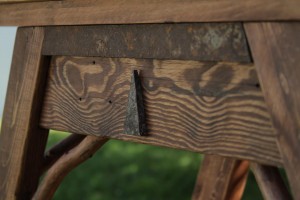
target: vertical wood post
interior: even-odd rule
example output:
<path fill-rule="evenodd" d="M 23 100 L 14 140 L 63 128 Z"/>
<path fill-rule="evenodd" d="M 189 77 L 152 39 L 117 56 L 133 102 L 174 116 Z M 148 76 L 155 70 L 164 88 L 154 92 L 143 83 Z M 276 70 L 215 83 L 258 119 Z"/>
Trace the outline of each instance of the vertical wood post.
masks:
<path fill-rule="evenodd" d="M 47 76 L 48 59 L 42 56 L 41 53 L 44 35 L 44 29 L 40 27 L 19 28 L 17 33 L 7 92 L 2 124 L 0 139 L 0 199 L 5 200 L 21 199 L 23 200 L 30 199 L 36 189 L 40 175 L 43 155 L 48 135 L 48 130 L 42 129 L 38 125 L 43 95 L 44 84 Z"/>
<path fill-rule="evenodd" d="M 277 143 L 282 156 L 284 166 L 286 170 L 289 179 L 293 194 L 295 199 L 300 199 L 300 123 L 300 39 L 299 35 L 300 31 L 300 22 L 270 22 L 266 23 L 244 23 L 247 36 L 253 56 L 255 64 L 262 87 L 263 92 L 272 120 L 277 136 Z"/>

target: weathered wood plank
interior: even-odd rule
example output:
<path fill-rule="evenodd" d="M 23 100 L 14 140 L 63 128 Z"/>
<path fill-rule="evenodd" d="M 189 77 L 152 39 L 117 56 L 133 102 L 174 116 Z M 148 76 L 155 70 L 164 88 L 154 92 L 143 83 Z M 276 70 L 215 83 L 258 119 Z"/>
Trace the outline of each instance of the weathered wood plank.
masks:
<path fill-rule="evenodd" d="M 296 0 L 262 0 L 212 0 L 208 1 L 190 0 L 182 2 L 181 0 L 129 0 L 125 1 L 113 0 L 73 0 L 71 1 L 57 1 L 41 2 L 21 4 L 12 4 L 0 5 L 0 25 L 19 26 L 56 25 L 107 24 L 155 23 L 176 22 L 214 22 L 237 21 L 243 21 L 296 20 L 300 20 L 300 2 Z"/>
<path fill-rule="evenodd" d="M 202 163 L 197 179 L 195 186 L 193 195 L 191 200 L 224 200 L 228 199 L 233 200 L 237 200 L 241 199 L 246 183 L 248 172 L 249 165 L 247 161 L 239 161 L 234 159 L 213 155 L 205 155 L 204 161 Z"/>
<path fill-rule="evenodd" d="M 196 24 L 190 23 L 182 24 L 160 24 L 138 25 L 111 25 L 89 26 L 62 26 L 46 27 L 45 39 L 43 49 L 43 55 L 85 56 L 114 57 L 123 58 L 142 58 L 165 59 L 179 59 L 209 61 L 224 61 L 247 62 L 251 61 L 243 28 L 240 23 L 200 23 Z"/>
<path fill-rule="evenodd" d="M 295 199 L 300 199 L 300 172 L 299 174 L 300 165 L 300 94 L 299 90 L 300 86 L 300 39 L 299 35 L 300 31 L 300 23 L 253 23 L 245 24 L 247 34 L 260 80 L 268 107 L 271 114 L 274 127 L 276 129 L 278 145 L 284 162 L 283 163 L 286 170 Z"/>
<path fill-rule="evenodd" d="M 77 133 L 103 135 L 113 138 L 143 143 L 183 149 L 199 152 L 206 152 L 244 159 L 254 160 L 261 163 L 267 163 L 271 165 L 281 165 L 281 159 L 276 146 L 275 137 L 258 83 L 255 70 L 252 64 L 225 63 L 169 60 L 153 60 L 93 58 L 66 57 L 60 56 L 52 60 L 49 82 L 48 83 L 41 123 L 42 127 Z M 147 116 L 148 137 L 136 137 L 123 134 L 125 117 L 132 69 L 140 70 L 144 93 L 145 108 Z"/>
<path fill-rule="evenodd" d="M 0 140 L 0 199 L 10 199 L 8 200 L 19 199 L 25 200 L 31 198 L 36 189 L 41 171 L 40 170 L 42 162 L 44 150 L 48 135 L 48 130 L 39 127 L 39 120 L 41 109 L 43 93 L 47 76 L 47 70 L 50 63 L 41 54 L 44 32 L 43 28 L 38 27 L 34 28 L 19 28 L 17 34 L 8 87 L 5 106 L 4 110 Z"/>
<path fill-rule="evenodd" d="M 266 166 L 267 165 L 262 165 L 255 163 L 251 163 L 251 169 L 253 173 L 265 200 L 291 200 L 292 198 L 284 182 L 283 181 L 279 171 L 276 167 Z"/>

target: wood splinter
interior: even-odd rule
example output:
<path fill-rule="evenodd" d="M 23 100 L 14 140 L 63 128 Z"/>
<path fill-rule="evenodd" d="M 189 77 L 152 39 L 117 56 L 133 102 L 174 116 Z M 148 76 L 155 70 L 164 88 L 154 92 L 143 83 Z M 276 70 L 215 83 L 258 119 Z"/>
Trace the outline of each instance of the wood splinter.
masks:
<path fill-rule="evenodd" d="M 70 171 L 89 158 L 101 147 L 109 140 L 107 138 L 92 136 L 86 136 L 82 142 L 72 149 L 67 153 L 61 156 L 54 165 L 50 168 L 42 181 L 33 198 L 35 200 L 51 200 L 56 190 L 63 179 Z"/>

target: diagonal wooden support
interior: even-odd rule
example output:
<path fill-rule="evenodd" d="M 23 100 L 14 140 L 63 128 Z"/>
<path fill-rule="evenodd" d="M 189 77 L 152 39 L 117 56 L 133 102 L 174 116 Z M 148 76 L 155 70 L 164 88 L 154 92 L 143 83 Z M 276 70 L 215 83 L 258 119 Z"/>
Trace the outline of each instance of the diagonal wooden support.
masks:
<path fill-rule="evenodd" d="M 284 183 L 279 172 L 278 168 L 270 166 L 263 165 L 255 163 L 251 163 L 250 167 L 255 177 L 261 191 L 264 197 L 264 199 L 269 200 L 288 200 L 292 199 L 287 188 Z"/>
<path fill-rule="evenodd" d="M 300 22 L 291 23 L 283 22 L 269 23 L 247 23 L 244 25 L 251 50 L 253 55 L 254 61 L 262 87 L 265 99 L 270 112 L 273 123 L 277 136 L 277 143 L 282 155 L 283 163 L 286 170 L 295 199 L 300 199 L 300 174 L 299 172 L 300 166 L 300 93 L 299 89 L 300 85 L 300 39 L 299 35 L 300 31 Z"/>
<path fill-rule="evenodd" d="M 43 92 L 47 76 L 48 62 L 47 58 L 42 56 L 41 53 L 44 35 L 44 29 L 40 27 L 30 28 L 19 28 L 17 33 L 7 93 L 3 117 L 0 139 L 0 199 L 4 200 L 7 199 L 11 200 L 18 199 L 26 200 L 31 198 L 36 189 L 41 172 L 42 159 L 48 135 L 48 130 L 39 127 L 39 114 L 41 110 Z"/>
<path fill-rule="evenodd" d="M 71 134 L 71 135 L 61 141 L 55 145 L 45 153 L 44 158 L 42 170 L 42 172 L 44 172 L 50 168 L 60 157 L 69 151 L 76 146 L 86 137 L 85 135 L 75 134 Z"/>
<path fill-rule="evenodd" d="M 63 179 L 69 172 L 85 161 L 89 158 L 101 147 L 109 140 L 107 138 L 92 136 L 87 136 L 84 140 L 71 150 L 60 157 L 52 167 L 48 171 L 38 189 L 33 198 L 35 200 L 51 200 L 56 190 Z"/>
<path fill-rule="evenodd" d="M 197 180 L 192 198 L 194 200 L 201 200 L 212 199 L 219 200 L 232 199 L 236 200 L 241 199 L 245 186 L 247 178 L 249 165 L 248 161 L 240 161 L 215 155 L 206 155 L 204 159 L 198 175 Z"/>

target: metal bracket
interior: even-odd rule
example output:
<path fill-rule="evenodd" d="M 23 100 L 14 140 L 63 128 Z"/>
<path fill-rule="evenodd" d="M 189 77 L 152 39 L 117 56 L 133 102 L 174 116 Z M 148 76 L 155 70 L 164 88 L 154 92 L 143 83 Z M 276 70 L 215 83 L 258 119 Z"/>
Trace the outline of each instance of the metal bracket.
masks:
<path fill-rule="evenodd" d="M 145 113 L 143 101 L 143 92 L 141 83 L 139 75 L 137 70 L 133 70 L 131 79 L 130 92 L 129 92 L 127 108 L 126 117 L 124 127 L 125 133 L 130 135 L 134 135 L 143 136 L 147 134 L 147 130 Z"/>

